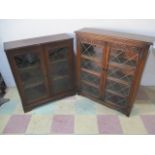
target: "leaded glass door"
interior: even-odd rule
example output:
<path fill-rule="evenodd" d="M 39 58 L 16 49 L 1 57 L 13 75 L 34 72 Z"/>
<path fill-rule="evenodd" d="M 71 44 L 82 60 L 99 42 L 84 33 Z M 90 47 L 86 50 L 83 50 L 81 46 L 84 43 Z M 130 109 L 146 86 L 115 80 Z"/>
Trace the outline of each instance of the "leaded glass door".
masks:
<path fill-rule="evenodd" d="M 73 78 L 74 75 L 73 70 L 73 57 L 72 44 L 68 43 L 61 43 L 59 44 L 54 44 L 48 45 L 45 47 L 46 51 L 46 54 L 48 62 L 48 74 L 50 91 L 52 96 L 55 95 L 63 93 L 65 93 L 72 90 L 74 86 L 74 82 L 75 82 Z"/>
<path fill-rule="evenodd" d="M 103 76 L 102 71 L 104 52 L 105 48 L 104 47 L 104 43 L 100 45 L 96 44 L 89 43 L 81 41 L 79 37 L 78 43 L 80 48 L 78 52 L 78 60 L 76 61 L 80 62 L 78 71 L 79 79 L 78 78 L 79 83 L 78 90 L 81 94 L 91 96 L 96 98 L 100 98 L 101 90 L 101 83 L 103 82 L 102 78 Z"/>
<path fill-rule="evenodd" d="M 15 65 L 16 78 L 18 81 L 19 85 L 19 89 L 21 89 L 22 95 L 24 99 L 24 103 L 28 103 L 27 104 L 40 100 L 44 99 L 48 97 L 49 93 L 47 85 L 46 73 L 45 72 L 46 68 L 44 63 L 43 54 L 40 47 L 29 47 L 31 48 L 26 48 L 15 50 L 14 49 L 14 53 L 12 56 L 14 67 Z"/>
<path fill-rule="evenodd" d="M 138 64 L 139 60 L 139 55 L 140 49 L 135 47 L 123 47 L 115 45 L 111 45 L 107 54 L 109 54 L 109 60 L 108 67 L 106 71 L 106 83 L 105 90 L 103 96 L 103 100 L 107 103 L 111 104 L 112 105 L 124 107 L 127 106 L 131 88 L 135 74 L 136 68 Z"/>

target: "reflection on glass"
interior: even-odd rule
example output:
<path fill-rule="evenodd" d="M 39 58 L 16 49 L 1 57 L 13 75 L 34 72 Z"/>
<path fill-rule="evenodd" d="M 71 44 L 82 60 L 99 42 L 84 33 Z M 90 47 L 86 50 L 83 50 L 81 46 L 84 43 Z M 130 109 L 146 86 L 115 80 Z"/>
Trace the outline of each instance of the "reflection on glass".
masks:
<path fill-rule="evenodd" d="M 36 99 L 39 99 L 41 97 L 45 97 L 47 95 L 46 92 L 47 94 L 44 84 L 40 84 L 42 85 L 38 85 L 38 86 L 26 89 L 25 90 L 26 98 L 27 96 L 28 101 L 32 101 Z"/>
<path fill-rule="evenodd" d="M 98 97 L 99 95 L 99 90 L 97 88 L 84 84 L 82 84 L 81 89 L 81 91 L 90 95 Z"/>
<path fill-rule="evenodd" d="M 53 78 L 56 78 L 58 76 L 63 76 L 67 74 L 68 74 L 68 65 L 67 61 L 62 61 L 64 62 L 53 63 L 51 69 L 51 74 Z"/>
<path fill-rule="evenodd" d="M 68 51 L 67 47 L 58 47 L 60 48 L 56 48 L 49 50 L 49 59 L 51 67 L 50 70 L 51 77 L 52 83 L 51 85 L 52 89 L 52 93 L 56 94 L 59 93 L 66 91 L 71 89 L 72 87 L 71 81 L 69 75 L 69 68 L 67 59 L 68 57 Z"/>
<path fill-rule="evenodd" d="M 53 80 L 53 84 L 52 87 L 53 93 L 58 93 L 71 89 L 71 83 L 70 79 L 65 77 L 66 78 L 62 78 L 57 80 Z"/>
<path fill-rule="evenodd" d="M 65 59 L 67 58 L 67 47 L 64 47 L 60 48 L 55 48 L 49 51 L 49 60 L 52 62 Z"/>
<path fill-rule="evenodd" d="M 127 102 L 127 98 L 121 97 L 108 92 L 106 92 L 105 97 L 105 101 L 107 101 L 108 103 L 108 101 L 114 104 L 121 106 L 126 106 Z"/>
<path fill-rule="evenodd" d="M 110 60 L 111 64 L 113 62 L 120 64 L 128 65 L 132 67 L 135 67 L 137 63 L 138 59 L 138 52 L 130 51 L 128 51 L 124 49 L 111 48 L 110 51 Z"/>
<path fill-rule="evenodd" d="M 108 80 L 106 89 L 113 91 L 123 96 L 128 96 L 129 94 L 130 89 L 129 88 L 128 86 L 122 84 L 109 80 Z"/>
<path fill-rule="evenodd" d="M 108 76 L 121 80 L 122 80 L 130 84 L 132 82 L 133 78 L 134 71 L 132 70 L 122 69 L 115 67 L 109 67 L 108 72 Z"/>
<path fill-rule="evenodd" d="M 15 57 L 16 66 L 17 64 L 18 68 L 20 68 L 23 69 L 21 68 L 31 67 L 38 64 L 36 63 L 39 63 L 39 60 L 36 54 L 34 53 L 26 53 L 28 54 L 24 54 L 16 56 Z"/>
<path fill-rule="evenodd" d="M 82 59 L 81 62 L 81 67 L 83 68 L 97 72 L 100 72 L 101 70 L 101 68 L 97 65 L 95 65 L 97 64 L 91 61 L 86 59 Z"/>
<path fill-rule="evenodd" d="M 108 102 L 110 102 L 116 105 L 125 106 L 127 105 L 131 84 L 132 83 L 136 67 L 138 61 L 139 51 L 136 47 L 136 49 L 119 48 L 115 47 L 117 48 L 112 47 L 110 50 L 110 54 L 109 65 L 107 75 L 107 83 L 106 88 L 106 92 L 104 96 L 104 100 Z"/>
<path fill-rule="evenodd" d="M 99 78 L 89 73 L 83 72 L 82 70 L 81 75 L 81 80 L 87 81 L 98 86 L 99 86 L 99 82 L 100 82 Z"/>
<path fill-rule="evenodd" d="M 81 53 L 81 54 L 89 57 L 95 58 L 99 60 L 102 60 L 103 50 L 103 48 L 97 47 L 94 45 L 83 43 L 81 43 L 81 48 L 82 46 Z"/>
<path fill-rule="evenodd" d="M 51 62 L 50 66 L 51 64 L 51 69 L 50 71 L 53 78 L 58 78 L 56 77 L 67 75 L 68 73 L 68 69 L 67 54 L 67 47 L 62 47 L 58 48 L 55 48 L 50 50 L 49 53 L 49 61 Z"/>

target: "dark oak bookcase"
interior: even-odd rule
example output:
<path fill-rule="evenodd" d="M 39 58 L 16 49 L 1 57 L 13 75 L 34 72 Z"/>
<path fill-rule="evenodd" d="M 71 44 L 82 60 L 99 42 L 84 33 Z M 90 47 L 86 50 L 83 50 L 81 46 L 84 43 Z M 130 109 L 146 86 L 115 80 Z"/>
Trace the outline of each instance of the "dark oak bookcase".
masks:
<path fill-rule="evenodd" d="M 152 38 L 144 36 L 120 33 L 96 29 L 84 28 L 76 32 L 77 49 L 76 56 L 74 55 L 73 48 L 73 38 L 65 34 L 55 35 L 9 42 L 4 44 L 5 50 L 21 97 L 23 108 L 25 112 L 29 111 L 35 107 L 46 103 L 50 101 L 73 95 L 77 93 L 109 107 L 117 110 L 129 116 L 133 104 L 135 99 L 140 82 L 140 80 L 148 54 L 148 50 L 152 42 Z"/>
<path fill-rule="evenodd" d="M 140 82 L 140 80 L 144 67 L 147 57 L 149 48 L 152 43 L 153 38 L 137 35 L 128 34 L 115 32 L 104 30 L 89 28 L 84 28 L 76 32 L 77 46 L 77 86 L 77 90 L 78 94 L 88 97 L 96 101 L 109 107 L 117 110 L 129 116 L 131 109 L 135 99 Z"/>
<path fill-rule="evenodd" d="M 26 112 L 37 106 L 48 102 L 54 100 L 62 98 L 67 96 L 74 95 L 76 92 L 74 81 L 75 81 L 74 77 L 75 73 L 74 62 L 73 39 L 66 34 L 59 34 L 61 35 L 56 35 L 29 39 L 10 42 L 4 44 L 8 59 L 10 63 L 11 68 L 14 75 L 15 79 L 22 101 L 24 111 Z"/>

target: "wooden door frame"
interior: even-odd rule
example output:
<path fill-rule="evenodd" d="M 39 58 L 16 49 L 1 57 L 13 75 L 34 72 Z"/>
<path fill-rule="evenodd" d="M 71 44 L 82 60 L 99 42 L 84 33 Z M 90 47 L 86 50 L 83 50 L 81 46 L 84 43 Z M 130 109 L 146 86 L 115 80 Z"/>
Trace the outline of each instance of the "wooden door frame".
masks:
<path fill-rule="evenodd" d="M 98 88 L 99 94 L 98 98 L 97 96 L 95 97 L 94 95 L 94 98 L 98 99 L 102 98 L 104 89 L 103 85 L 104 83 L 104 73 L 103 68 L 105 68 L 107 64 L 107 60 L 106 62 L 104 62 L 106 59 L 105 55 L 107 48 L 107 43 L 105 42 L 99 45 L 97 44 L 93 44 L 85 42 L 80 41 L 80 35 L 76 34 L 76 44 L 77 48 L 75 49 L 77 49 L 76 54 L 76 70 L 77 84 L 76 82 L 77 88 L 77 92 L 82 95 L 86 96 L 90 96 L 80 91 L 82 83 L 81 85 L 81 60 L 84 58 L 81 58 L 81 43 L 91 44 L 92 46 L 95 45 L 97 47 L 102 48 L 102 55 L 101 62 L 97 62 L 93 61 L 93 63 L 94 63 L 101 68 L 101 72 L 99 72 L 99 76 L 93 75 L 99 78 L 100 82 Z M 93 97 L 92 95 L 91 97 Z"/>
<path fill-rule="evenodd" d="M 140 83 L 142 76 L 142 72 L 143 74 L 145 63 L 146 65 L 147 58 L 149 54 L 148 55 L 149 46 L 146 46 L 145 48 L 144 46 L 142 50 L 140 54 L 139 52 L 139 59 L 136 69 L 133 82 L 131 87 L 130 92 L 128 99 L 128 105 L 126 111 L 126 112 L 129 117 L 132 108 L 133 106 L 133 104 L 136 98 L 140 84 Z M 143 56 L 141 57 L 140 55 L 142 54 Z"/>
<path fill-rule="evenodd" d="M 9 61 L 12 72 L 14 76 L 14 78 L 16 82 L 17 87 L 21 96 L 21 99 L 24 105 L 29 105 L 43 100 L 48 98 L 48 93 L 49 95 L 48 90 L 49 92 L 48 88 L 48 84 L 46 80 L 47 79 L 44 79 L 45 89 L 47 90 L 47 94 L 46 97 L 38 98 L 40 99 L 35 99 L 31 101 L 27 101 L 27 99 L 25 95 L 23 86 L 22 85 L 22 81 L 20 77 L 16 63 L 14 59 L 14 57 L 20 55 L 28 53 L 40 53 L 38 54 L 39 56 L 40 62 L 40 66 L 42 70 L 43 78 L 46 76 L 45 69 L 46 71 L 46 68 L 44 64 L 44 60 L 43 58 L 41 46 L 29 46 L 31 47 L 27 47 L 16 49 L 6 51 L 7 56 Z"/>
<path fill-rule="evenodd" d="M 45 61 L 47 67 L 46 68 L 48 83 L 49 87 L 50 97 L 51 98 L 60 94 L 65 94 L 66 92 L 70 92 L 72 89 L 75 93 L 76 92 L 75 90 L 75 86 L 74 69 L 74 60 L 73 47 L 72 42 L 73 44 L 73 39 L 68 39 L 70 40 L 62 40 L 57 42 L 53 42 L 46 44 L 43 45 L 44 57 L 46 61 L 46 63 Z M 52 67 L 49 61 L 48 56 L 49 50 L 57 48 L 63 48 L 61 47 L 66 47 L 68 49 L 67 56 L 67 61 L 69 69 L 68 68 L 69 72 L 69 76 L 71 79 L 72 84 L 73 88 L 71 89 L 69 89 L 65 91 L 57 93 L 55 93 L 57 94 L 53 93 L 51 86 L 52 88 L 52 80 L 50 78 L 50 70 Z"/>

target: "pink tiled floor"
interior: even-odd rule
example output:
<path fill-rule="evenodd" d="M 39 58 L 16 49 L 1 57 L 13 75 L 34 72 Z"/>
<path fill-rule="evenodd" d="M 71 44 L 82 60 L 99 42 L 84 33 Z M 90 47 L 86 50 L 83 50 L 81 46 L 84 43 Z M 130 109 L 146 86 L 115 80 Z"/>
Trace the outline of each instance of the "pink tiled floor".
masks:
<path fill-rule="evenodd" d="M 32 116 L 29 115 L 15 115 L 11 116 L 11 117 L 6 126 L 4 129 L 3 133 L 12 133 L 14 134 L 25 133 L 29 122 L 30 121 L 30 117 Z"/>
<path fill-rule="evenodd" d="M 98 123 L 99 133 L 102 134 L 121 134 L 123 133 L 121 127 L 119 120 L 120 119 L 116 116 L 112 115 L 99 115 L 98 118 Z"/>
<path fill-rule="evenodd" d="M 149 134 L 155 134 L 155 115 L 143 115 L 141 116 L 145 127 L 147 130 Z"/>
<path fill-rule="evenodd" d="M 0 134 L 155 134 L 155 87 L 141 87 L 137 96 L 137 100 L 136 100 L 131 113 L 130 117 L 126 117 L 126 116 L 116 111 L 99 104 L 81 96 L 76 96 L 63 99 L 58 101 L 52 102 L 44 106 L 35 109 L 28 113 L 24 113 L 22 108 L 20 99 L 16 88 L 12 88 L 7 91 L 6 97 L 10 98 L 10 102 L 5 104 L 0 107 Z"/>
<path fill-rule="evenodd" d="M 74 131 L 74 116 L 72 115 L 55 115 L 53 119 L 52 127 L 51 128 L 51 132 L 59 134 L 72 134 Z"/>

